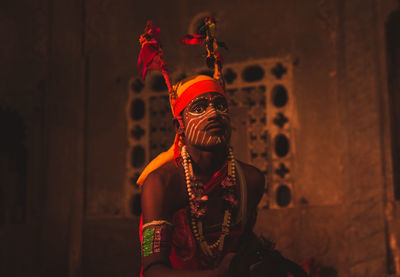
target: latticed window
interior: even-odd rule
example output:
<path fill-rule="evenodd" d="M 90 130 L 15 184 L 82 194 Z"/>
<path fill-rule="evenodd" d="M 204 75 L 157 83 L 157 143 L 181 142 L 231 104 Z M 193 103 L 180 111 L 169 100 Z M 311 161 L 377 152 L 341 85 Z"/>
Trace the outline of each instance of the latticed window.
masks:
<path fill-rule="evenodd" d="M 292 167 L 292 159 L 294 147 L 292 137 L 295 120 L 295 105 L 292 86 L 292 60 L 288 57 L 264 59 L 224 65 L 227 95 L 230 107 L 233 129 L 232 139 L 231 143 L 238 159 L 253 165 L 260 169 L 266 176 L 266 192 L 260 206 L 266 208 L 281 208 L 293 206 L 292 197 L 294 186 Z M 167 89 L 161 75 L 153 72 L 143 85 L 138 79 L 131 79 L 127 114 L 129 150 L 127 156 L 127 174 L 126 189 L 131 198 L 127 198 L 127 208 L 132 198 L 138 191 L 136 184 L 137 178 L 147 163 L 161 152 L 166 150 L 172 145 L 175 133 L 172 123 L 172 116 L 169 105 Z M 175 72 L 172 78 L 175 82 L 187 76 L 194 74 L 204 74 L 213 75 L 208 69 L 201 68 L 192 72 Z"/>

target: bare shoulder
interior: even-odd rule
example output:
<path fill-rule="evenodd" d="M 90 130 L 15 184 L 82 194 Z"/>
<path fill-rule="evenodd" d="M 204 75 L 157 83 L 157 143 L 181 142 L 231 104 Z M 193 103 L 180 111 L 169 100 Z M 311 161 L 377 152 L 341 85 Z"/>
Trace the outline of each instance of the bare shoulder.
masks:
<path fill-rule="evenodd" d="M 245 176 L 246 183 L 248 188 L 248 192 L 249 200 L 254 203 L 258 204 L 264 192 L 265 182 L 265 178 L 263 173 L 257 168 L 244 162 L 238 161 L 241 168 Z"/>
<path fill-rule="evenodd" d="M 177 208 L 174 206 L 180 201 L 176 201 L 176 196 L 180 194 L 179 182 L 175 181 L 180 179 L 178 169 L 173 162 L 169 162 L 150 173 L 145 180 L 142 187 L 142 192 L 141 199 L 144 222 L 162 219 L 170 220 L 174 212 Z"/>
<path fill-rule="evenodd" d="M 172 161 L 168 162 L 160 167 L 156 169 L 149 174 L 144 181 L 143 186 L 143 190 L 157 188 L 162 190 L 166 189 L 169 184 L 170 184 L 170 180 L 177 171 L 176 167 L 174 166 Z"/>
<path fill-rule="evenodd" d="M 265 189 L 264 188 L 265 180 L 264 174 L 257 168 L 244 162 L 238 161 L 240 166 L 241 166 L 243 173 L 245 174 L 246 182 L 252 189 L 261 190 Z"/>

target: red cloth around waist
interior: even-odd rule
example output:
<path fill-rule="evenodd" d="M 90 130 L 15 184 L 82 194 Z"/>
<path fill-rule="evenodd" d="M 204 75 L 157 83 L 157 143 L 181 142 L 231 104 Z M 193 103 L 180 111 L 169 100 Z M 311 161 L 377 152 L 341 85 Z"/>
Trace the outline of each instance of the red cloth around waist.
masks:
<path fill-rule="evenodd" d="M 176 212 L 173 218 L 173 223 L 175 227 L 172 237 L 172 247 L 170 256 L 170 260 L 173 268 L 180 269 L 199 270 L 216 268 L 216 259 L 206 256 L 198 245 L 192 232 L 190 221 L 188 214 L 188 209 L 184 208 Z M 234 252 L 240 236 L 243 232 L 244 228 L 241 226 L 235 226 L 231 231 L 229 236 L 226 236 L 223 250 L 220 256 L 222 257 L 229 252 Z M 205 238 L 210 243 L 215 242 L 219 237 L 221 233 L 218 232 L 205 234 Z"/>
<path fill-rule="evenodd" d="M 174 226 L 172 237 L 172 241 L 170 257 L 170 261 L 173 268 L 178 269 L 194 270 L 211 269 L 217 266 L 216 259 L 206 256 L 198 245 L 192 232 L 191 227 L 189 207 L 186 207 L 175 212 L 172 219 Z M 220 256 L 222 257 L 227 253 L 234 252 L 240 236 L 244 232 L 244 227 L 241 223 L 232 228 L 229 235 L 225 239 L 223 251 Z M 218 186 L 227 175 L 227 163 L 220 170 L 216 172 L 207 184 L 205 184 L 204 189 L 205 193 L 208 194 Z M 221 234 L 221 232 L 217 232 L 213 233 L 209 233 L 204 235 L 209 244 L 215 242 Z M 139 230 L 140 240 L 142 244 L 142 234 L 143 218 L 141 218 Z"/>

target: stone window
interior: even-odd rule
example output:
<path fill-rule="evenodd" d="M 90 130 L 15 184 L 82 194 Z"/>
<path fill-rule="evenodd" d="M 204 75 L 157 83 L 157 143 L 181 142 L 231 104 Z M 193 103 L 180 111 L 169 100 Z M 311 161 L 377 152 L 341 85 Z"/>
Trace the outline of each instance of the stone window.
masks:
<path fill-rule="evenodd" d="M 292 137 L 292 131 L 294 119 L 294 100 L 292 88 L 292 64 L 290 58 L 271 58 L 224 65 L 224 73 L 233 126 L 232 143 L 236 157 L 259 168 L 266 176 L 266 192 L 260 206 L 264 208 L 283 208 L 292 206 L 293 187 L 292 156 L 294 147 Z M 172 145 L 175 134 L 172 122 L 172 116 L 169 105 L 167 89 L 160 74 L 153 72 L 148 77 L 144 85 L 137 79 L 131 79 L 127 116 L 129 149 L 127 156 L 127 174 L 126 189 L 132 201 L 138 192 L 136 181 L 141 171 L 147 163 L 161 152 L 166 150 Z M 204 68 L 200 68 L 191 72 L 176 72 L 171 74 L 174 83 L 192 74 L 202 74 L 213 75 L 210 71 Z"/>

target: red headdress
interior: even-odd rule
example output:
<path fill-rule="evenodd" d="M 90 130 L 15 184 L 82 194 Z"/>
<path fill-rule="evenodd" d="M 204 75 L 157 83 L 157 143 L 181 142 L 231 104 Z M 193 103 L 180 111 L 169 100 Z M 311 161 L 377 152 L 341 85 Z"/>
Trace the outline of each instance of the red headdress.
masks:
<path fill-rule="evenodd" d="M 225 96 L 225 92 L 217 80 L 205 75 L 194 75 L 196 76 L 189 77 L 183 80 L 174 86 L 176 92 L 170 94 L 170 105 L 174 118 L 179 118 L 181 113 L 191 100 L 200 95 L 209 92 L 217 92 L 224 96 Z M 175 138 L 174 143 L 167 151 L 160 154 L 146 166 L 142 173 L 137 181 L 137 184 L 142 185 L 146 177 L 153 171 L 169 161 L 178 159 L 182 142 L 181 137 L 177 134 Z"/>
<path fill-rule="evenodd" d="M 138 59 L 138 67 L 140 71 L 142 79 L 144 79 L 148 70 L 160 70 L 163 75 L 169 91 L 170 105 L 174 118 L 179 118 L 181 113 L 191 100 L 201 94 L 209 92 L 216 92 L 225 96 L 225 92 L 222 86 L 223 80 L 216 66 L 216 73 L 214 74 L 219 80 L 203 75 L 198 75 L 187 78 L 181 81 L 172 88 L 163 53 L 161 48 L 160 33 L 160 28 L 153 25 L 152 21 L 148 21 L 145 29 L 139 40 L 142 46 Z M 167 162 L 179 158 L 179 153 L 182 142 L 181 138 L 177 133 L 174 143 L 169 150 L 160 154 L 152 161 L 147 165 L 138 179 L 137 184 L 142 185 L 147 175 Z"/>

